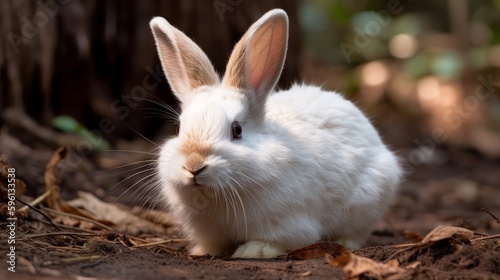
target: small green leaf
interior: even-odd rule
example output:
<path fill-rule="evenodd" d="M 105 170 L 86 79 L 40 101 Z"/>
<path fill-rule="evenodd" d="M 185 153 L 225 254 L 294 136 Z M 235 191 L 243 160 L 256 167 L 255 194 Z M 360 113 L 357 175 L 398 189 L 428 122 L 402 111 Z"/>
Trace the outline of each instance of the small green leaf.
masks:
<path fill-rule="evenodd" d="M 83 139 L 89 141 L 95 149 L 102 151 L 111 149 L 111 144 L 103 138 L 98 136 L 90 131 L 81 124 L 76 121 L 72 116 L 63 115 L 55 117 L 52 121 L 52 125 L 56 128 L 64 132 L 69 133 L 73 133 L 79 135 Z"/>
<path fill-rule="evenodd" d="M 53 127 L 54 127 L 64 132 L 71 133 L 78 133 L 81 129 L 85 128 L 80 124 L 75 120 L 75 119 L 71 117 L 66 115 L 61 115 L 63 116 L 58 116 L 53 119 L 52 122 Z"/>
<path fill-rule="evenodd" d="M 89 141 L 93 146 L 95 148 L 98 150 L 103 151 L 109 150 L 111 149 L 111 145 L 104 138 L 100 137 L 99 137 L 90 131 L 86 129 L 83 129 L 79 134 L 81 137 Z"/>

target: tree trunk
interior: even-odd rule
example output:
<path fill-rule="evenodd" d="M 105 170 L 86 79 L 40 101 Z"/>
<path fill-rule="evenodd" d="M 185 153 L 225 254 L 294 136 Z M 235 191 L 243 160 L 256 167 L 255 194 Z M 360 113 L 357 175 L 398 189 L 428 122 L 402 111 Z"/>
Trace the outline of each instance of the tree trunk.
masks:
<path fill-rule="evenodd" d="M 297 11 L 298 1 L 193 0 L 173 1 L 128 1 L 112 0 L 106 1 L 50 0 L 43 2 L 24 0 L 8 1 L 1 1 L 0 18 L 0 108 L 14 107 L 24 111 L 43 124 L 49 125 L 52 118 L 58 115 L 70 115 L 90 128 L 99 128 L 99 123 L 105 118 L 111 119 L 117 129 L 105 137 L 111 140 L 115 137 L 134 137 L 138 135 L 127 126 L 134 127 L 137 131 L 148 136 L 154 135 L 166 120 L 156 118 L 144 118 L 146 110 L 137 110 L 141 107 L 151 108 L 155 105 L 141 98 L 153 101 L 158 98 L 175 107 L 176 103 L 165 80 L 158 80 L 159 60 L 157 56 L 152 35 L 149 29 L 149 20 L 155 16 L 162 16 L 193 39 L 205 51 L 219 73 L 223 73 L 230 53 L 234 45 L 252 23 L 268 10 L 279 7 L 287 11 L 290 18 L 290 40 L 287 60 L 279 86 L 286 87 L 297 77 L 300 50 L 299 31 L 297 24 Z M 129 98 L 131 96 L 143 96 L 137 99 Z"/>

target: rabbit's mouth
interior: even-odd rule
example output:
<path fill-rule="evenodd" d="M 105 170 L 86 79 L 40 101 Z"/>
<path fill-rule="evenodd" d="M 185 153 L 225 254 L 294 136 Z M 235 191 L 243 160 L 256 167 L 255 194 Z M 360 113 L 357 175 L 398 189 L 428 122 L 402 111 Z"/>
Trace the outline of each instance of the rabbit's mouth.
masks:
<path fill-rule="evenodd" d="M 204 187 L 204 185 L 198 183 L 195 178 L 193 178 L 191 186 L 192 185 L 194 187 Z"/>
<path fill-rule="evenodd" d="M 201 178 L 203 172 L 206 171 L 207 164 L 202 166 L 196 168 L 192 168 L 184 166 L 181 168 L 185 171 L 184 172 L 189 179 L 189 185 L 196 187 L 201 187 L 204 185 L 200 183 L 200 176 Z"/>
<path fill-rule="evenodd" d="M 191 188 L 195 188 L 198 189 L 202 188 L 206 188 L 210 187 L 206 184 L 201 183 L 194 178 L 190 178 L 182 184 L 179 186 L 183 189 L 185 189 L 187 190 Z"/>

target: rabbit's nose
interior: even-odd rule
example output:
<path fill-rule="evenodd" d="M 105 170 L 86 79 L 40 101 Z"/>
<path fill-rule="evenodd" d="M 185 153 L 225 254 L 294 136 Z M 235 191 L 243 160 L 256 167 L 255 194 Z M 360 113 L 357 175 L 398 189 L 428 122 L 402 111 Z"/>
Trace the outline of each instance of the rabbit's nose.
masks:
<path fill-rule="evenodd" d="M 199 167 L 193 170 L 185 166 L 183 166 L 183 170 L 184 169 L 190 173 L 194 176 L 198 175 L 200 173 L 204 170 L 205 170 L 207 166 L 205 165 L 200 167 Z"/>
<path fill-rule="evenodd" d="M 195 153 L 191 153 L 186 159 L 186 160 L 183 165 L 183 169 L 195 176 L 202 172 L 207 166 L 205 163 L 205 158 L 200 155 L 201 154 Z"/>

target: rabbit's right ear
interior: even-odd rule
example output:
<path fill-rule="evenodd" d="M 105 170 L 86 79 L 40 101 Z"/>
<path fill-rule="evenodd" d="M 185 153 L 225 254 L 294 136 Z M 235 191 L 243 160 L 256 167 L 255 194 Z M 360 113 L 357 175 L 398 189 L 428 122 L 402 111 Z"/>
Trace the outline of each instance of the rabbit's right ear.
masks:
<path fill-rule="evenodd" d="M 257 106 L 262 106 L 263 102 L 275 86 L 281 74 L 283 68 L 286 55 L 288 36 L 288 18 L 285 12 L 280 9 L 275 9 L 268 12 L 252 25 L 235 47 L 230 57 L 222 83 L 227 86 L 244 89 L 246 94 L 249 94 L 252 100 L 257 101 Z"/>
<path fill-rule="evenodd" d="M 212 64 L 204 52 L 189 38 L 185 34 L 169 24 L 163 17 L 155 17 L 149 22 L 154 36 L 162 66 L 173 92 L 184 105 L 188 103 L 193 95 L 192 91 L 196 88 L 206 85 L 214 85 L 219 83 L 219 78 Z"/>

